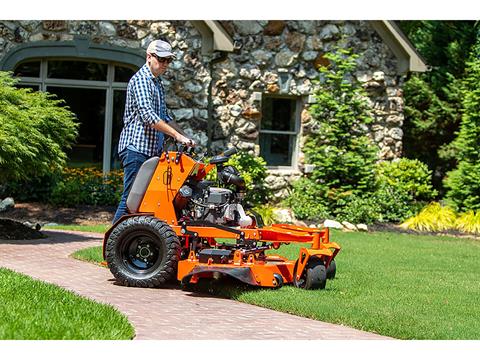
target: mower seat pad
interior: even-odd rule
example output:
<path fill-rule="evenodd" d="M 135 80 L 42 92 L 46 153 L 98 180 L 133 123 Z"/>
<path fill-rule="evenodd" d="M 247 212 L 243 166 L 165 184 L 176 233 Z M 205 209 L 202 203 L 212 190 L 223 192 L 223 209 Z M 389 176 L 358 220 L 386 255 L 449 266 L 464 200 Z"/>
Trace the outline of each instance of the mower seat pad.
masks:
<path fill-rule="evenodd" d="M 157 156 L 149 159 L 142 164 L 136 176 L 126 201 L 127 208 L 130 213 L 134 213 L 138 212 L 140 206 L 146 191 L 157 166 L 159 161 L 159 157 Z"/>

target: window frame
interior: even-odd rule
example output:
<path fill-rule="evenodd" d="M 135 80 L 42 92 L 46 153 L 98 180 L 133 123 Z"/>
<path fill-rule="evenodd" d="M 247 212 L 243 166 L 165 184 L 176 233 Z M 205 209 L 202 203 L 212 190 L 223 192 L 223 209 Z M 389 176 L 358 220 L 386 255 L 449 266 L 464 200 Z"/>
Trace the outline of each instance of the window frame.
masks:
<path fill-rule="evenodd" d="M 292 151 L 291 156 L 291 165 L 267 165 L 267 170 L 294 170 L 298 168 L 298 160 L 300 139 L 301 123 L 301 114 L 303 106 L 303 102 L 302 97 L 298 96 L 290 95 L 281 95 L 275 94 L 263 93 L 261 101 L 262 117 L 260 121 L 259 130 L 259 135 L 258 142 L 260 146 L 260 136 L 263 134 L 272 134 L 287 135 L 294 136 L 294 142 Z M 292 101 L 293 100 L 295 101 L 294 124 L 294 130 L 287 131 L 283 130 L 266 130 L 261 128 L 261 123 L 264 116 L 263 111 L 264 100 L 268 98 L 283 99 Z"/>
<path fill-rule="evenodd" d="M 25 62 L 40 61 L 40 72 L 39 77 L 17 77 L 20 85 L 38 85 L 40 91 L 46 92 L 49 86 L 74 88 L 95 89 L 101 89 L 106 91 L 105 109 L 104 130 L 103 158 L 102 167 L 104 175 L 111 170 L 111 159 L 112 155 L 111 151 L 112 141 L 113 119 L 113 98 L 115 90 L 127 90 L 128 82 L 114 82 L 115 67 L 120 66 L 129 68 L 133 71 L 139 71 L 134 69 L 135 65 L 111 61 L 104 61 L 93 59 L 89 59 L 69 57 L 50 57 L 40 58 L 36 57 L 23 60 L 14 66 L 15 68 Z M 63 61 L 89 61 L 98 63 L 107 64 L 107 77 L 106 81 L 83 80 L 73 79 L 47 78 L 48 70 L 48 60 Z"/>

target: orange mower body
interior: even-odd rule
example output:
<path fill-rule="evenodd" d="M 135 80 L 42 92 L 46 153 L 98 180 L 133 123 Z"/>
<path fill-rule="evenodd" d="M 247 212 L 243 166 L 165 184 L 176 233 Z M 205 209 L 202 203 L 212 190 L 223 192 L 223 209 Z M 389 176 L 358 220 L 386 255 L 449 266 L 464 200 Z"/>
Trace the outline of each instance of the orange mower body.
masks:
<path fill-rule="evenodd" d="M 104 258 L 117 281 L 127 286 L 154 287 L 161 286 L 174 279 L 181 281 L 183 285 L 196 284 L 199 280 L 228 276 L 254 286 L 269 287 L 273 288 L 288 284 L 307 289 L 324 288 L 327 280 L 335 278 L 336 266 L 334 259 L 340 250 L 340 245 L 329 241 L 329 228 L 313 228 L 282 224 L 264 226 L 261 217 L 252 210 L 244 210 L 242 204 L 245 188 L 243 180 L 236 169 L 225 164 L 231 154 L 237 152 L 233 149 L 212 158 L 209 165 L 193 159 L 191 155 L 180 151 L 171 151 L 150 159 L 143 164 L 134 182 L 127 201 L 129 213 L 117 221 L 105 234 L 103 250 Z M 277 255 L 266 254 L 267 251 L 291 243 L 302 243 L 297 259 L 293 260 Z M 217 181 L 222 187 L 211 181 L 204 180 L 207 173 L 217 168 Z"/>

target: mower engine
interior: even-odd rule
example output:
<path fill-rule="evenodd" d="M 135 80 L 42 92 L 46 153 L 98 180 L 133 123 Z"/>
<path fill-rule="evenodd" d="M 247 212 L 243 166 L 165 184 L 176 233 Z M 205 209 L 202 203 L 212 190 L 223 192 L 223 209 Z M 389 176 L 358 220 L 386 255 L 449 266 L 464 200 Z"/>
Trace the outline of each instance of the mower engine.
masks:
<path fill-rule="evenodd" d="M 182 217 L 196 221 L 205 221 L 222 225 L 246 227 L 251 226 L 253 222 L 252 218 L 246 214 L 241 203 L 244 197 L 245 183 L 234 166 L 229 166 L 218 170 L 218 180 L 220 184 L 225 186 L 234 185 L 234 191 L 228 188 L 216 187 L 214 181 L 201 181 L 182 186 L 175 200 L 176 209 L 182 208 Z"/>

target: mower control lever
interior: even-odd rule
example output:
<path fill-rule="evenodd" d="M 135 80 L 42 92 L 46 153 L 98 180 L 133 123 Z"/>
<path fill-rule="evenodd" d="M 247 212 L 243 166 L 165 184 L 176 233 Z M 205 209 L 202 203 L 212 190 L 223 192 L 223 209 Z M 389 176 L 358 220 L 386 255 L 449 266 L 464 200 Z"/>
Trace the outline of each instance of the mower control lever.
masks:
<path fill-rule="evenodd" d="M 226 150 L 223 154 L 223 156 L 224 156 L 228 157 L 237 153 L 237 149 L 234 147 L 231 148 Z"/>

